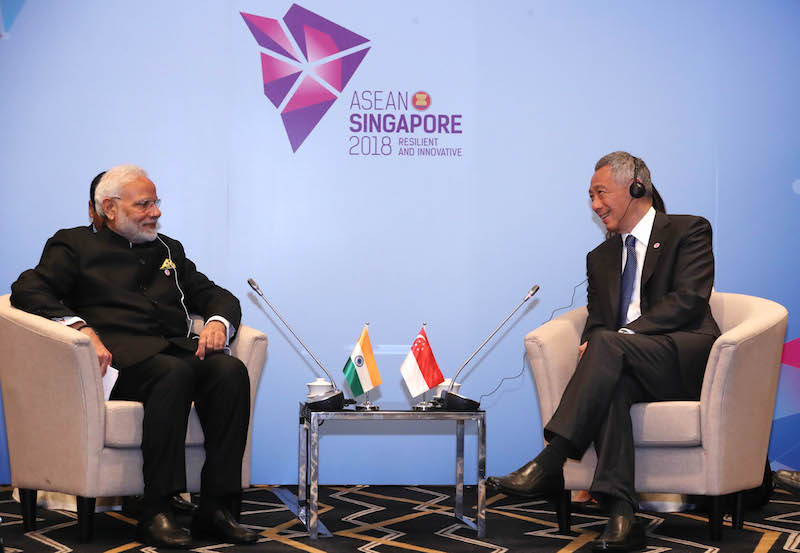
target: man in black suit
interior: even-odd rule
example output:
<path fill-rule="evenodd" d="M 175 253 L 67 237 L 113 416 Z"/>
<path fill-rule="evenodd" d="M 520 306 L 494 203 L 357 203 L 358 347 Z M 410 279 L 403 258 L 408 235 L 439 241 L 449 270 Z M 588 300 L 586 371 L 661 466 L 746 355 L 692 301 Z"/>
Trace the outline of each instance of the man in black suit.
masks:
<path fill-rule="evenodd" d="M 596 447 L 598 462 L 590 492 L 611 515 L 603 533 L 593 543 L 593 550 L 627 551 L 645 547 L 644 529 L 634 518 L 638 503 L 634 485 L 634 449 L 630 408 L 633 402 L 698 399 L 709 352 L 720 332 L 708 305 L 714 278 L 711 225 L 704 218 L 685 215 L 667 215 L 644 162 L 625 152 L 614 152 L 598 160 L 589 190 L 592 208 L 606 227 L 608 239 L 587 255 L 587 307 L 589 312 L 578 353 L 579 363 L 553 416 L 543 431 L 548 444 L 534 460 L 507 476 L 490 478 L 488 483 L 507 493 L 536 497 L 556 497 L 564 488 L 562 467 L 567 458 L 580 459 L 592 442 Z"/>
<path fill-rule="evenodd" d="M 105 174 L 105 170 L 94 177 L 90 184 L 88 208 L 89 217 L 92 221 L 90 226 L 92 232 L 96 232 L 104 226 L 104 218 L 96 211 L 94 201 L 96 189 L 100 181 Z M 187 497 L 185 498 L 180 494 L 174 494 L 170 500 L 171 506 L 177 511 L 188 513 L 194 513 L 198 511 L 199 507 L 190 501 L 189 494 L 183 494 Z M 124 510 L 130 510 L 135 511 L 139 509 L 130 507 L 132 504 L 138 506 L 140 498 L 136 497 L 133 501 L 126 500 Z"/>
<path fill-rule="evenodd" d="M 161 214 L 155 186 L 140 167 L 125 165 L 112 168 L 100 179 L 95 192 L 95 209 L 105 223 L 95 234 L 87 227 L 61 230 L 48 240 L 37 268 L 24 272 L 12 286 L 11 303 L 22 310 L 67 323 L 92 339 L 103 375 L 112 360 L 119 373 L 111 398 L 141 401 L 145 408 L 142 441 L 145 510 L 138 531 L 148 544 L 166 547 L 190 547 L 192 537 L 175 522 L 169 499 L 186 488 L 184 446 L 190 408 L 193 401 L 204 429 L 206 458 L 201 477 L 201 506 L 192 528 L 194 534 L 236 543 L 256 543 L 257 534 L 238 525 L 229 509 L 241 492 L 241 468 L 249 421 L 249 377 L 242 361 L 222 353 L 240 323 L 241 313 L 237 298 L 205 277 L 185 255 L 181 243 L 157 232 L 157 224 Z M 201 314 L 207 321 L 199 336 L 192 336 L 189 312 Z"/>

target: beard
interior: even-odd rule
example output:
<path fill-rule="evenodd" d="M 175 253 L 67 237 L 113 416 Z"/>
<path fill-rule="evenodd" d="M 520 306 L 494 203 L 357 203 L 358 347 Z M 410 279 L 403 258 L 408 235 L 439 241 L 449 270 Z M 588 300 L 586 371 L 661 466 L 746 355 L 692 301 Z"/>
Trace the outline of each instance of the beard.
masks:
<path fill-rule="evenodd" d="M 157 237 L 158 232 L 156 228 L 141 227 L 141 223 L 137 223 L 128 218 L 123 210 L 119 210 L 116 224 L 114 230 L 133 244 L 137 244 L 154 241 Z"/>

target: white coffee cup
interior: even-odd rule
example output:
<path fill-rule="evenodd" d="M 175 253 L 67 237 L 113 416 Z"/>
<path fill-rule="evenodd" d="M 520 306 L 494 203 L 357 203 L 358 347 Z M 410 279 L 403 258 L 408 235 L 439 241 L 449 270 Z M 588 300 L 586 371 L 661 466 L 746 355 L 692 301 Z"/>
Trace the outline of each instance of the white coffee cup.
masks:
<path fill-rule="evenodd" d="M 315 379 L 315 381 L 307 384 L 309 391 L 309 396 L 313 397 L 322 395 L 333 389 L 333 385 L 322 377 Z"/>
<path fill-rule="evenodd" d="M 448 378 L 434 388 L 434 393 L 435 397 L 442 397 L 443 393 L 448 390 L 452 380 Z M 461 383 L 456 382 L 453 386 L 452 392 L 457 393 L 461 387 Z"/>

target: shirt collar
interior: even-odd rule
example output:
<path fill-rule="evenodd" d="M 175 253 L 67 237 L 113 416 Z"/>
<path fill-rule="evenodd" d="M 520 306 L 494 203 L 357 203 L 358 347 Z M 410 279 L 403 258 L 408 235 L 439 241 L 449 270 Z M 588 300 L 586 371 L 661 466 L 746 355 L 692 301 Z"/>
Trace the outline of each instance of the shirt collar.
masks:
<path fill-rule="evenodd" d="M 633 235 L 637 240 L 645 245 L 648 245 L 654 222 L 656 213 L 652 205 L 642 218 L 635 226 L 630 233 L 626 233 L 621 235 L 623 243 L 629 235 Z"/>
<path fill-rule="evenodd" d="M 113 243 L 120 245 L 126 245 L 130 250 L 135 246 L 142 246 L 132 244 L 128 239 L 118 234 L 112 230 L 107 225 L 103 225 L 95 234 L 100 237 Z M 145 244 L 149 245 L 152 243 L 147 243 Z"/>

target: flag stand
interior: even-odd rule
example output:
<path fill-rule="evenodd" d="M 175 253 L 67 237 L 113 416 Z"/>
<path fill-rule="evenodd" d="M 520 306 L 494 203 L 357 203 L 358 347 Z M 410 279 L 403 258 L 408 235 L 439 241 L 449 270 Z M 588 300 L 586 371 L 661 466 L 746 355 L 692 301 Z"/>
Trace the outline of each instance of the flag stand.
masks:
<path fill-rule="evenodd" d="M 417 404 L 412 407 L 413 411 L 428 411 L 437 407 L 433 402 L 427 400 L 426 397 L 428 392 L 427 391 L 423 393 L 423 400 Z"/>
<path fill-rule="evenodd" d="M 380 406 L 371 403 L 369 399 L 369 392 L 365 392 L 365 400 L 362 404 L 357 404 L 355 408 L 358 411 L 376 411 L 380 410 Z"/>

